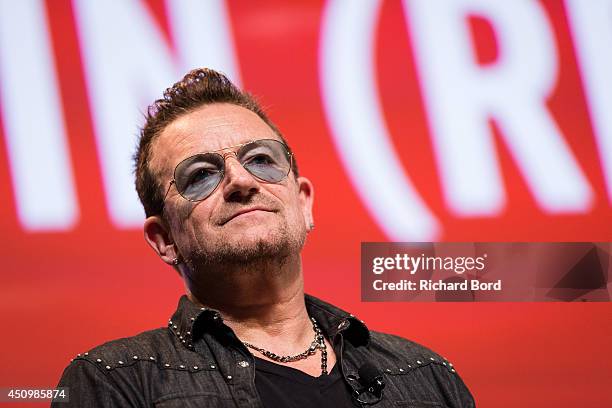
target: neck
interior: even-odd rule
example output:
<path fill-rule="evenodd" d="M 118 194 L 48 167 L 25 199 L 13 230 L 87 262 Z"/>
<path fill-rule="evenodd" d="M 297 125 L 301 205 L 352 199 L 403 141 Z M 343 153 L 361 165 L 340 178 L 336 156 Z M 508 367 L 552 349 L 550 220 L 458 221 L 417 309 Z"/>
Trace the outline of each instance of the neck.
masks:
<path fill-rule="evenodd" d="M 196 304 L 212 308 L 220 312 L 226 325 L 233 329 L 239 339 L 254 344 L 265 345 L 290 355 L 296 350 L 300 351 L 312 341 L 313 329 L 305 308 L 301 259 L 298 255 L 280 260 L 260 260 L 246 265 L 218 266 L 198 274 L 184 274 L 188 297 Z"/>

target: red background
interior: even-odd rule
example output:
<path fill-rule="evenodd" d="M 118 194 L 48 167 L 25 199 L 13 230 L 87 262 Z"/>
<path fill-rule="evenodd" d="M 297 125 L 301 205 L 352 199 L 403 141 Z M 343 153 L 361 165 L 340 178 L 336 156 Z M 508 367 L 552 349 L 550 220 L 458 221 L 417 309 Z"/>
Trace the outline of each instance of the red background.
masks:
<path fill-rule="evenodd" d="M 303 254 L 307 291 L 342 307 L 362 318 L 371 329 L 398 334 L 429 346 L 453 362 L 481 407 L 535 406 L 539 407 L 612 406 L 612 351 L 612 307 L 609 303 L 587 304 L 541 303 L 460 304 L 410 303 L 360 303 L 359 250 L 361 241 L 384 241 L 388 239 L 365 208 L 343 168 L 333 144 L 322 105 L 318 73 L 320 28 L 323 6 L 321 2 L 229 1 L 228 6 L 243 87 L 257 95 L 296 152 L 302 174 L 314 181 L 316 230 L 310 236 Z M 0 223 L 3 235 L 0 256 L 2 263 L 0 307 L 4 328 L 0 343 L 0 386 L 54 386 L 71 357 L 107 340 L 165 325 L 183 289 L 178 276 L 155 257 L 137 230 L 121 231 L 112 226 L 106 207 L 83 68 L 71 2 L 57 0 L 46 5 L 81 216 L 74 229 L 60 233 L 26 233 L 18 222 L 6 146 L 0 141 Z M 414 151 L 420 159 L 404 162 L 405 170 L 443 226 L 443 241 L 612 241 L 612 210 L 608 200 L 565 12 L 560 2 L 544 1 L 556 38 L 560 62 L 560 78 L 548 105 L 595 193 L 595 205 L 588 215 L 549 216 L 541 213 L 500 137 L 496 140 L 509 205 L 501 216 L 492 218 L 457 218 L 445 206 L 436 167 L 411 44 L 400 3 L 388 1 L 383 5 L 376 37 L 376 79 L 387 122 L 397 151 Z M 493 63 L 498 52 L 492 28 L 483 19 L 473 18 L 471 24 L 480 64 Z M 171 43 L 163 2 L 148 1 L 148 5 Z"/>

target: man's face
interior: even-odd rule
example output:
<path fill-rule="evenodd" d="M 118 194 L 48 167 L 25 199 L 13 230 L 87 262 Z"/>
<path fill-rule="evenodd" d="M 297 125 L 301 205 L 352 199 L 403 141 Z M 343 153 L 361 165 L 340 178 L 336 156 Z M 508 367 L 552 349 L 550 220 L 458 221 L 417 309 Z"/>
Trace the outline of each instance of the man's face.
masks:
<path fill-rule="evenodd" d="M 164 215 L 169 224 L 170 235 L 179 253 L 191 269 L 195 271 L 210 264 L 244 263 L 255 259 L 283 257 L 298 253 L 303 245 L 308 227 L 312 220 L 311 209 L 312 199 L 310 182 L 301 177 L 296 180 L 292 172 L 278 184 L 260 181 L 244 169 L 233 154 L 226 154 L 225 159 L 225 177 L 213 193 L 203 201 L 191 202 L 180 196 L 173 184 L 165 200 Z M 195 154 L 215 151 L 259 139 L 280 139 L 266 123 L 250 110 L 231 104 L 212 104 L 198 109 L 179 118 L 166 127 L 154 143 L 150 167 L 157 174 L 165 191 L 173 177 L 174 167 L 184 159 Z"/>

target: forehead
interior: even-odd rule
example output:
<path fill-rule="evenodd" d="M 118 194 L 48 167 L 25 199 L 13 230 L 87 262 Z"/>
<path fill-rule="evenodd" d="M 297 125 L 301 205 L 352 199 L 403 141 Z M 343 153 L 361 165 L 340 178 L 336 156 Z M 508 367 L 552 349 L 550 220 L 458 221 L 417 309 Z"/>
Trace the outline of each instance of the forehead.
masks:
<path fill-rule="evenodd" d="M 153 143 L 152 149 L 151 168 L 163 177 L 171 174 L 175 166 L 182 160 L 194 154 L 216 150 L 258 139 L 266 138 L 279 140 L 279 138 L 269 126 L 255 113 L 245 108 L 232 104 L 223 103 L 207 105 L 181 116 L 166 127 Z"/>

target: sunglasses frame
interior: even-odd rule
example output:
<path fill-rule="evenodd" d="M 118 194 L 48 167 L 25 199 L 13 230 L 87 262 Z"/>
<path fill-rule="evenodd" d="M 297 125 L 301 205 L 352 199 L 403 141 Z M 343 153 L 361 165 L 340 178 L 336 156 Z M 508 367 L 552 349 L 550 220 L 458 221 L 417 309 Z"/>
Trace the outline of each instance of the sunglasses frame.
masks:
<path fill-rule="evenodd" d="M 196 156 L 210 154 L 216 154 L 222 157 L 224 165 L 221 171 L 222 176 L 213 190 L 207 195 L 204 198 L 195 200 L 187 198 L 177 189 L 177 191 L 182 198 L 191 202 L 197 202 L 205 200 L 213 194 L 225 178 L 225 162 L 228 155 L 234 154 L 242 167 L 252 176 L 261 182 L 277 184 L 286 179 L 293 168 L 293 154 L 285 143 L 279 140 L 266 138 L 264 139 L 256 139 L 243 143 L 230 146 L 217 150 L 194 154 L 180 161 L 175 167 L 173 174 L 173 179 L 170 181 L 162 202 L 162 212 L 165 205 L 165 201 L 173 184 L 176 188 L 176 172 L 179 166 L 184 162 L 191 159 Z M 282 179 L 277 182 L 274 182 L 262 179 L 250 172 L 238 159 L 238 153 L 244 146 L 261 141 L 272 141 L 281 144 L 285 150 L 289 160 L 289 167 L 287 172 Z M 233 151 L 223 154 L 218 153 L 230 149 L 234 149 Z"/>

